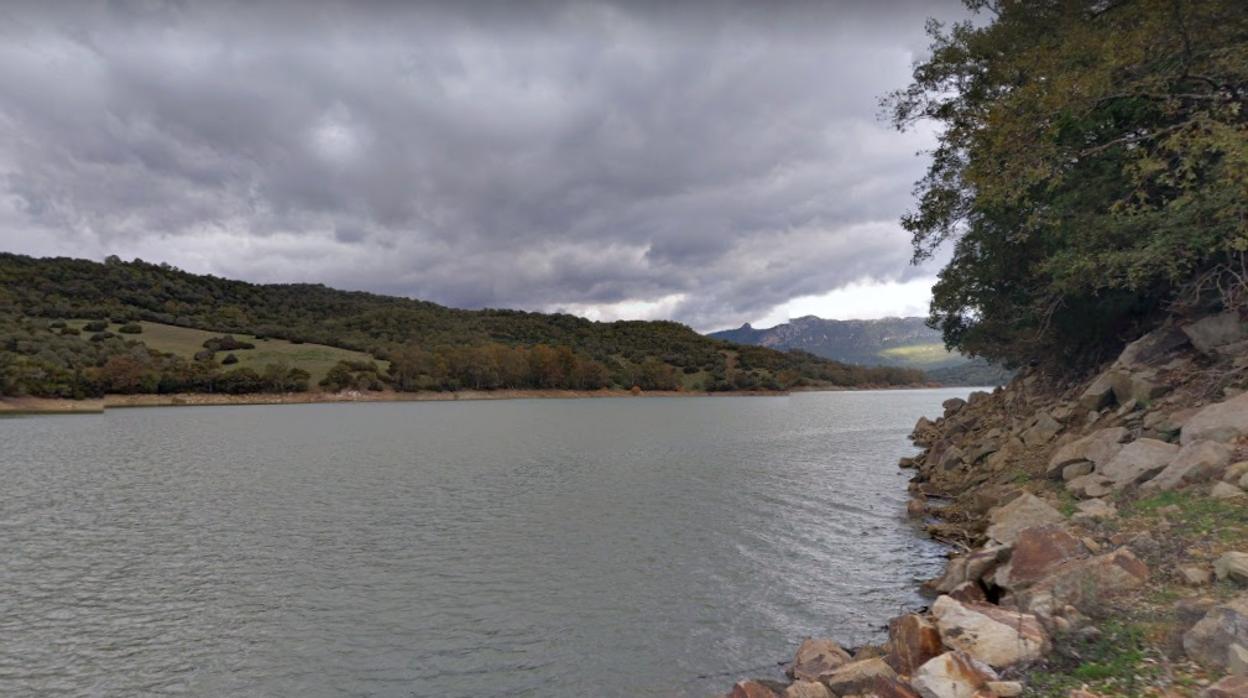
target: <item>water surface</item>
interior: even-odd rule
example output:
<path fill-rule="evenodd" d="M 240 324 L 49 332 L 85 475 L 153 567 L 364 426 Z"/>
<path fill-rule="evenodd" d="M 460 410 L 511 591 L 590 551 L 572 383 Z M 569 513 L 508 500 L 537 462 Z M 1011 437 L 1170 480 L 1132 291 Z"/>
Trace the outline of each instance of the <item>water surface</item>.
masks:
<path fill-rule="evenodd" d="M 0 695 L 513 696 L 703 696 L 720 692 L 742 675 L 771 673 L 805 635 L 830 635 L 852 643 L 880 640 L 883 620 L 921 602 L 913 582 L 937 573 L 942 553 L 904 521 L 905 474 L 896 459 L 913 451 L 904 437 L 919 415 L 936 413 L 941 401 L 964 390 L 807 393 L 767 398 L 550 400 L 124 409 L 93 416 L 0 419 Z"/>

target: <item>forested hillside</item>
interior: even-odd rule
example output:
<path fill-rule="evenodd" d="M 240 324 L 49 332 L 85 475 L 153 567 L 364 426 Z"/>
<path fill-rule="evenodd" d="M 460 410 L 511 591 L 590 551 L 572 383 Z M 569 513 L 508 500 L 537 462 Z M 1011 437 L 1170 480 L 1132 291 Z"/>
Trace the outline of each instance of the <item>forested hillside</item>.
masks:
<path fill-rule="evenodd" d="M 230 367 L 257 343 L 229 335 L 320 345 L 370 354 L 372 359 L 343 361 L 328 370 L 319 388 L 430 390 L 523 388 L 592 390 L 606 387 L 669 390 L 779 389 L 800 386 L 898 385 L 922 382 L 922 372 L 895 368 L 865 368 L 824 360 L 809 354 L 735 345 L 707 338 L 678 323 L 628 321 L 599 323 L 568 315 L 502 310 L 459 310 L 411 299 L 337 290 L 314 284 L 261 285 L 187 273 L 169 266 L 110 258 L 104 263 L 65 258 L 40 259 L 0 253 L 0 392 L 78 398 L 108 392 L 245 392 L 297 390 L 310 388 L 311 375 L 295 361 L 253 366 Z M 144 342 L 143 327 L 137 321 L 163 326 L 202 329 L 222 336 L 193 352 L 158 351 Z"/>

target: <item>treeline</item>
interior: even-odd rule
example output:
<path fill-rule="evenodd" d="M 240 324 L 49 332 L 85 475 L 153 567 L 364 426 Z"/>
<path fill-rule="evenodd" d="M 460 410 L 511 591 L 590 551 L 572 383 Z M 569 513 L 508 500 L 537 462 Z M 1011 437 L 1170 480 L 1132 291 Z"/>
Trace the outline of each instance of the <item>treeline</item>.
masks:
<path fill-rule="evenodd" d="M 952 348 L 1017 365 L 1039 362 L 1068 367 L 1116 355 L 1123 341 L 1138 335 L 1169 315 L 1248 308 L 1248 10 L 1243 0 L 1028 1 L 964 0 L 979 17 L 947 27 L 932 23 L 931 56 L 915 66 L 912 84 L 885 100 L 898 127 L 933 121 L 940 136 L 927 174 L 918 184 L 918 203 L 902 223 L 913 235 L 916 259 L 926 259 L 952 242 L 952 256 L 935 287 L 930 320 Z"/>
<path fill-rule="evenodd" d="M 849 366 L 803 353 L 737 345 L 704 337 L 679 323 L 630 321 L 599 323 L 568 315 L 499 310 L 464 311 L 415 300 L 330 289 L 319 285 L 260 285 L 186 273 L 168 266 L 111 258 L 105 263 L 63 258 L 43 259 L 0 253 L 0 387 L 6 394 L 75 395 L 114 392 L 245 392 L 299 389 L 309 379 L 242 368 L 228 370 L 230 355 L 218 363 L 216 353 L 241 348 L 231 334 L 244 334 L 323 344 L 368 353 L 391 369 L 348 364 L 335 367 L 321 388 L 424 390 L 558 389 L 729 390 L 781 389 L 799 386 L 903 385 L 921 383 L 924 375 L 914 370 Z M 152 353 L 143 343 L 139 319 L 224 333 L 193 358 Z M 64 325 L 67 318 L 91 319 L 87 335 Z M 107 321 L 123 326 L 124 336 L 107 331 Z M 127 357 L 104 370 L 114 355 Z"/>

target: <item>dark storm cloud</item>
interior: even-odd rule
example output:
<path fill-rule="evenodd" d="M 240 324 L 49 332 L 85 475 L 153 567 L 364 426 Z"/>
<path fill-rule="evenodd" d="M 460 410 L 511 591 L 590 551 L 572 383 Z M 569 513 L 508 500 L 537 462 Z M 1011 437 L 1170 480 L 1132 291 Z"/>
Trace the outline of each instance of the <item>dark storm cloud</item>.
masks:
<path fill-rule="evenodd" d="M 956 6 L 923 2 L 471 3 L 422 4 L 336 3 L 101 2 L 85 4 L 7 4 L 0 12 L 0 248 L 37 254 L 141 256 L 200 271 L 259 280 L 308 280 L 415 296 L 457 306 L 591 309 L 616 304 L 666 302 L 664 313 L 703 328 L 751 319 L 796 296 L 824 293 L 861 278 L 898 279 L 909 275 L 907 239 L 894 223 L 923 164 L 913 154 L 928 142 L 923 134 L 897 135 L 875 120 L 877 96 L 904 83 L 911 63 L 925 46 L 924 17 L 957 17 Z"/>

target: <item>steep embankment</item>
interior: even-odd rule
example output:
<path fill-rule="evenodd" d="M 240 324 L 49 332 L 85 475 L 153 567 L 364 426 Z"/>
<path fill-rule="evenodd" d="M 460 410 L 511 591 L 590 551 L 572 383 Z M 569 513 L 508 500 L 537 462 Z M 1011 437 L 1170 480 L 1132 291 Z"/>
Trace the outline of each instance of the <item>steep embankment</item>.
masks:
<path fill-rule="evenodd" d="M 1089 380 L 1076 381 L 1029 371 L 1001 390 L 946 402 L 943 417 L 919 420 L 912 438 L 924 451 L 900 464 L 914 470 L 910 515 L 924 518 L 927 530 L 954 549 L 944 575 L 924 585 L 935 598 L 929 609 L 891 619 L 887 644 L 848 652 L 829 638 L 803 642 L 788 671 L 794 682 L 744 681 L 734 687 L 730 696 L 807 698 L 854 695 L 942 698 L 1005 696 L 1248 696 L 1248 479 L 1248 323 L 1232 312 L 1189 323 L 1163 326 L 1127 346 L 1113 363 Z"/>

